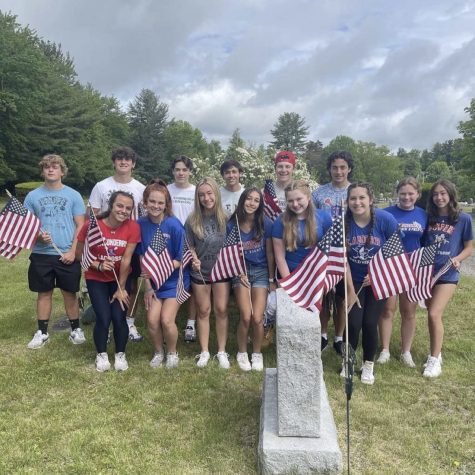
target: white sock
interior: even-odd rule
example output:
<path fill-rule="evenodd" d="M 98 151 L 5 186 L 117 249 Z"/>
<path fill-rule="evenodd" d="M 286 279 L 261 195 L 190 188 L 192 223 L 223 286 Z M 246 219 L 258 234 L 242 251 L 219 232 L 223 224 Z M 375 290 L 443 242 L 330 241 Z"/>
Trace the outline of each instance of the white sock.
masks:
<path fill-rule="evenodd" d="M 187 322 L 186 326 L 188 327 L 192 327 L 194 330 L 195 326 L 195 320 L 188 319 Z"/>
<path fill-rule="evenodd" d="M 322 338 L 327 339 L 328 339 L 328 337 L 327 333 L 322 333 L 321 336 Z"/>
<path fill-rule="evenodd" d="M 341 336 L 335 336 L 334 341 L 336 342 L 343 341 L 343 337 Z"/>
<path fill-rule="evenodd" d="M 135 322 L 135 318 L 133 317 L 128 317 L 126 318 L 127 322 L 127 323 L 129 327 L 133 326 Z"/>

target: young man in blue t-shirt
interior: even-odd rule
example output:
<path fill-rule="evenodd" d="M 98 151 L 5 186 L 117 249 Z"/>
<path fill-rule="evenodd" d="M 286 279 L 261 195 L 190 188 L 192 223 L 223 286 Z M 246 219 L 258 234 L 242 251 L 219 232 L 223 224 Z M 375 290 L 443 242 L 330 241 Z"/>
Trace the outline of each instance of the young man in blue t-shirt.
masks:
<path fill-rule="evenodd" d="M 37 294 L 37 313 L 38 329 L 27 348 L 34 349 L 41 348 L 48 340 L 48 323 L 51 315 L 53 290 L 56 286 L 61 289 L 66 313 L 71 325 L 70 341 L 74 344 L 81 344 L 85 342 L 84 334 L 79 325 L 79 306 L 76 294 L 79 290 L 81 271 L 80 263 L 74 260 L 77 241 L 77 234 L 84 222 L 85 207 L 81 194 L 62 183 L 62 179 L 67 173 L 67 168 L 63 158 L 58 155 L 45 155 L 39 163 L 41 175 L 44 179 L 44 185 L 27 194 L 24 206 L 40 219 L 41 227 L 37 241 L 32 251 L 28 273 L 29 289 Z"/>
<path fill-rule="evenodd" d="M 316 208 L 327 210 L 331 213 L 332 219 L 337 216 L 341 216 L 344 205 L 346 201 L 348 187 L 350 184 L 349 177 L 353 168 L 353 159 L 351 153 L 344 151 L 337 151 L 330 154 L 327 160 L 327 169 L 331 178 L 330 182 L 317 188 L 312 195 Z M 345 328 L 344 309 L 344 304 L 339 297 L 335 294 L 335 305 L 336 309 L 333 314 L 335 329 L 334 350 L 341 355 L 343 340 L 343 333 Z M 328 338 L 327 331 L 331 308 L 331 299 L 334 293 L 329 293 L 327 297 L 324 301 L 324 305 L 320 314 L 321 326 L 321 349 L 324 350 L 328 344 Z"/>

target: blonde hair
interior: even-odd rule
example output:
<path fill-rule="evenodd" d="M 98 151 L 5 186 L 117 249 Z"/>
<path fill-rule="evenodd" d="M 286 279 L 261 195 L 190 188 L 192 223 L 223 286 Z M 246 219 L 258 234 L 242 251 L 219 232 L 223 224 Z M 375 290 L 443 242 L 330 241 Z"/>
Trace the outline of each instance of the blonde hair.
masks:
<path fill-rule="evenodd" d="M 215 196 L 215 202 L 214 209 L 210 211 L 216 217 L 219 232 L 224 233 L 226 229 L 227 218 L 223 210 L 219 188 L 215 180 L 209 177 L 205 177 L 196 184 L 195 194 L 194 209 L 189 218 L 189 222 L 192 230 L 198 239 L 204 239 L 203 216 L 205 211 L 199 200 L 199 188 L 205 184 L 210 186 Z"/>
<path fill-rule="evenodd" d="M 53 164 L 57 164 L 59 165 L 64 176 L 65 177 L 66 177 L 68 170 L 68 169 L 63 158 L 59 155 L 55 154 L 47 154 L 42 157 L 42 158 L 38 165 L 39 165 L 40 175 L 43 176 L 43 173 L 44 167 Z"/>
<path fill-rule="evenodd" d="M 309 203 L 305 213 L 304 239 L 302 244 L 306 247 L 313 247 L 317 242 L 317 222 L 315 213 L 315 209 L 310 191 L 309 185 L 306 181 L 300 180 L 294 180 L 285 187 L 286 198 L 289 191 L 300 191 L 308 198 Z M 286 251 L 295 251 L 298 246 L 298 237 L 299 221 L 296 214 L 287 205 L 282 217 L 283 227 L 283 240 Z"/>

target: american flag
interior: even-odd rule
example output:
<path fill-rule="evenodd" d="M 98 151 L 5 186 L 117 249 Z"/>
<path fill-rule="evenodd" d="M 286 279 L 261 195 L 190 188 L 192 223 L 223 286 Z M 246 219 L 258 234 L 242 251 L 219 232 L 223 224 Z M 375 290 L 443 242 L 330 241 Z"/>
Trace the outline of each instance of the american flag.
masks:
<path fill-rule="evenodd" d="M 433 287 L 436 283 L 453 265 L 451 258 L 448 258 L 446 262 L 432 278 L 431 283 L 431 287 Z"/>
<path fill-rule="evenodd" d="M 142 259 L 142 265 L 150 276 L 158 290 L 174 271 L 174 265 L 166 246 L 166 241 L 159 227 L 158 227 Z"/>
<path fill-rule="evenodd" d="M 143 203 L 141 201 L 138 205 L 137 209 L 138 211 L 138 215 L 139 219 L 141 217 L 147 216 L 147 212 Z"/>
<path fill-rule="evenodd" d="M 324 283 L 324 288 L 323 293 L 326 294 L 337 285 L 344 276 L 345 268 L 344 264 L 345 256 L 345 252 L 343 240 L 343 224 L 342 219 L 339 215 L 333 221 L 331 228 L 331 241 L 325 278 Z"/>
<path fill-rule="evenodd" d="M 414 270 L 416 285 L 412 289 L 408 290 L 407 295 L 409 301 L 416 302 L 430 298 L 432 294 L 431 290 L 432 286 L 431 280 L 434 267 L 435 257 L 439 245 L 439 243 L 428 246 L 419 248 L 411 253 L 409 257 L 411 264 Z"/>
<path fill-rule="evenodd" d="M 104 239 L 101 231 L 98 225 L 97 220 L 92 208 L 90 208 L 89 215 L 89 222 L 86 236 L 82 255 L 81 260 L 81 266 L 85 271 L 89 268 L 91 264 L 97 258 L 91 251 L 92 247 L 102 244 L 104 244 Z"/>
<path fill-rule="evenodd" d="M 286 277 L 278 281 L 281 286 L 295 303 L 301 307 L 316 312 L 321 310 L 326 277 L 326 272 L 328 264 L 332 240 L 332 228 L 329 228 L 322 239 L 296 268 Z"/>
<path fill-rule="evenodd" d="M 263 192 L 264 212 L 267 217 L 273 221 L 282 213 L 282 211 L 278 203 L 277 197 L 273 181 L 270 178 L 265 181 Z"/>
<path fill-rule="evenodd" d="M 398 231 L 396 231 L 383 245 L 379 251 L 374 255 L 369 264 L 368 269 L 368 275 L 373 291 L 375 298 L 379 300 L 407 291 L 416 285 L 414 274 L 411 264 L 404 250 Z"/>
<path fill-rule="evenodd" d="M 235 225 L 225 239 L 223 245 L 218 254 L 217 259 L 212 269 L 210 278 L 212 282 L 220 281 L 226 279 L 244 274 L 246 273 L 243 257 L 242 248 L 238 226 Z"/>
<path fill-rule="evenodd" d="M 184 269 L 191 261 L 193 257 L 188 245 L 186 238 L 185 239 L 183 254 L 179 270 L 179 274 L 178 278 L 176 299 L 178 303 L 182 304 L 190 297 L 190 293 L 185 289 L 184 284 L 184 279 L 183 272 L 184 274 Z"/>
<path fill-rule="evenodd" d="M 15 197 L 11 197 L 6 205 L 0 214 L 0 255 L 9 259 L 13 259 L 18 254 L 22 248 L 26 248 L 30 249 L 34 246 L 41 224 L 39 219 L 32 213 Z"/>

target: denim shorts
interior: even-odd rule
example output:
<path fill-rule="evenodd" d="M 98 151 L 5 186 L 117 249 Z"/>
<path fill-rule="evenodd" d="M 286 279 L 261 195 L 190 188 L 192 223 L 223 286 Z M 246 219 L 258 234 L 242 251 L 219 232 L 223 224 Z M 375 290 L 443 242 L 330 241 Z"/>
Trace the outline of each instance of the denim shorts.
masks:
<path fill-rule="evenodd" d="M 247 272 L 248 279 L 252 287 L 257 288 L 268 288 L 269 284 L 269 276 L 267 267 L 259 267 L 252 264 L 246 262 Z M 232 280 L 232 287 L 238 287 L 242 285 L 239 277 L 234 277 Z"/>

